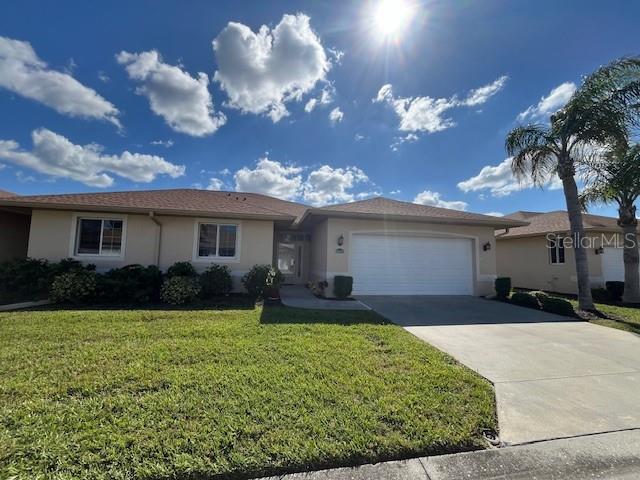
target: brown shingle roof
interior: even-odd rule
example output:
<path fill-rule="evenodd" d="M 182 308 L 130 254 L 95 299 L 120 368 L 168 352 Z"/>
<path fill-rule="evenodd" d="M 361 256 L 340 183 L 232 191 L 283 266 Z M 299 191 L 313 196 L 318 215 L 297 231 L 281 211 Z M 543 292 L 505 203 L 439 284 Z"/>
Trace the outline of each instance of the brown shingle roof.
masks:
<path fill-rule="evenodd" d="M 12 192 L 0 189 L 0 198 L 7 198 L 14 197 L 18 196 L 18 195 Z"/>
<path fill-rule="evenodd" d="M 571 231 L 567 212 L 561 210 L 546 213 L 528 212 L 517 212 L 505 216 L 505 218 L 511 218 L 522 219 L 524 213 L 530 225 L 513 228 L 510 228 L 508 232 L 496 232 L 496 238 L 515 238 L 525 236 L 530 236 L 543 235 L 547 233 L 558 233 Z M 583 214 L 583 223 L 585 231 L 619 231 L 620 229 L 615 218 L 588 214 Z"/>
<path fill-rule="evenodd" d="M 307 208 L 305 205 L 290 202 L 259 194 L 188 189 L 110 192 L 25 196 L 2 198 L 0 204 L 8 205 L 62 209 L 72 209 L 76 208 L 141 212 L 160 212 L 201 215 L 220 214 L 238 216 L 279 218 L 292 220 L 302 215 Z"/>
<path fill-rule="evenodd" d="M 333 214 L 378 217 L 392 217 L 408 219 L 439 221 L 443 223 L 458 222 L 502 226 L 512 226 L 525 225 L 522 221 L 462 211 L 423 205 L 380 197 L 335 205 L 310 210 L 310 214 Z"/>

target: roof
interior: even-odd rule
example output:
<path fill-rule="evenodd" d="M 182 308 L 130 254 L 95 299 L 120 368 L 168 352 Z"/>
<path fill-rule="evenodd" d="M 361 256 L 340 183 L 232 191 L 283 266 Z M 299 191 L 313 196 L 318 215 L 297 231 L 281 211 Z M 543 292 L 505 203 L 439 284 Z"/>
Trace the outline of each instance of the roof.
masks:
<path fill-rule="evenodd" d="M 18 196 L 18 195 L 12 192 L 0 189 L 0 198 L 7 198 L 14 197 Z"/>
<path fill-rule="evenodd" d="M 496 238 L 515 238 L 529 236 L 543 235 L 547 233 L 557 233 L 570 231 L 570 225 L 567 211 L 561 210 L 546 213 L 532 212 L 525 212 L 519 211 L 505 216 L 505 218 L 525 219 L 529 225 L 509 229 L 508 231 L 496 234 Z M 585 231 L 621 231 L 617 223 L 617 219 L 610 217 L 588 214 L 583 214 L 583 223 Z"/>
<path fill-rule="evenodd" d="M 302 215 L 308 207 L 304 205 L 286 201 L 260 194 L 188 189 L 109 192 L 6 197 L 0 198 L 0 205 L 58 209 L 88 209 L 102 211 L 118 211 L 138 213 L 161 212 L 183 215 L 222 215 L 235 217 L 280 219 L 291 221 Z"/>
<path fill-rule="evenodd" d="M 359 217 L 422 221 L 426 220 L 437 223 L 461 223 L 494 226 L 498 228 L 526 225 L 526 223 L 517 219 L 511 219 L 431 206 L 423 205 L 380 197 L 340 204 L 319 208 L 310 209 L 305 215 L 353 216 Z"/>

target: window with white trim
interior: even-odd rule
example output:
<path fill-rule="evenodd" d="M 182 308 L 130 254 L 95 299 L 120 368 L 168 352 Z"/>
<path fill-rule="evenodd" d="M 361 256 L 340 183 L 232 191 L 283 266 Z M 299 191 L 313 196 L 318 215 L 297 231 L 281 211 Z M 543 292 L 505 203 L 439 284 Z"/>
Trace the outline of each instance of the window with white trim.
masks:
<path fill-rule="evenodd" d="M 74 254 L 80 256 L 84 255 L 93 256 L 120 256 L 122 252 L 122 244 L 124 221 L 121 219 L 97 218 L 84 218 L 80 217 L 77 220 Z"/>
<path fill-rule="evenodd" d="M 238 225 L 232 224 L 199 223 L 198 232 L 198 246 L 197 250 L 199 258 L 235 258 L 237 255 Z"/>
<path fill-rule="evenodd" d="M 554 237 L 548 239 L 548 245 L 550 256 L 550 264 L 565 264 L 565 249 L 563 239 L 562 237 Z"/>

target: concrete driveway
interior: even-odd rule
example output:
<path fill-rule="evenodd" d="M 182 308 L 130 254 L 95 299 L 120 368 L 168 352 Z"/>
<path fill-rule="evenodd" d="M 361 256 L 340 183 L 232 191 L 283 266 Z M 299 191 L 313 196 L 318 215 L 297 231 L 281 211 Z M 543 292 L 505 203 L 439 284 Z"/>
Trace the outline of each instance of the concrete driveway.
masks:
<path fill-rule="evenodd" d="M 513 444 L 636 428 L 640 428 L 640 337 L 633 334 L 580 321 L 567 321 L 567 318 L 479 298 L 469 297 L 362 296 L 359 300 L 421 339 L 448 353 L 492 382 L 495 386 L 501 441 Z"/>

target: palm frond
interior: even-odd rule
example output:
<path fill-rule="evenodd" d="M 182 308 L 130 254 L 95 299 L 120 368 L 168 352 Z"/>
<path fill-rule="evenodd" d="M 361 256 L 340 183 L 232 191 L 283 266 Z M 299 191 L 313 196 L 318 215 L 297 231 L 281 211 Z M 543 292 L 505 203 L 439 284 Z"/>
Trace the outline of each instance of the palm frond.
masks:
<path fill-rule="evenodd" d="M 531 124 L 517 127 L 508 134 L 505 141 L 505 149 L 508 155 L 512 157 L 511 169 L 515 177 L 521 182 L 530 178 L 534 184 L 541 187 L 557 169 L 557 156 L 559 152 L 559 148 L 547 127 L 537 124 Z"/>

